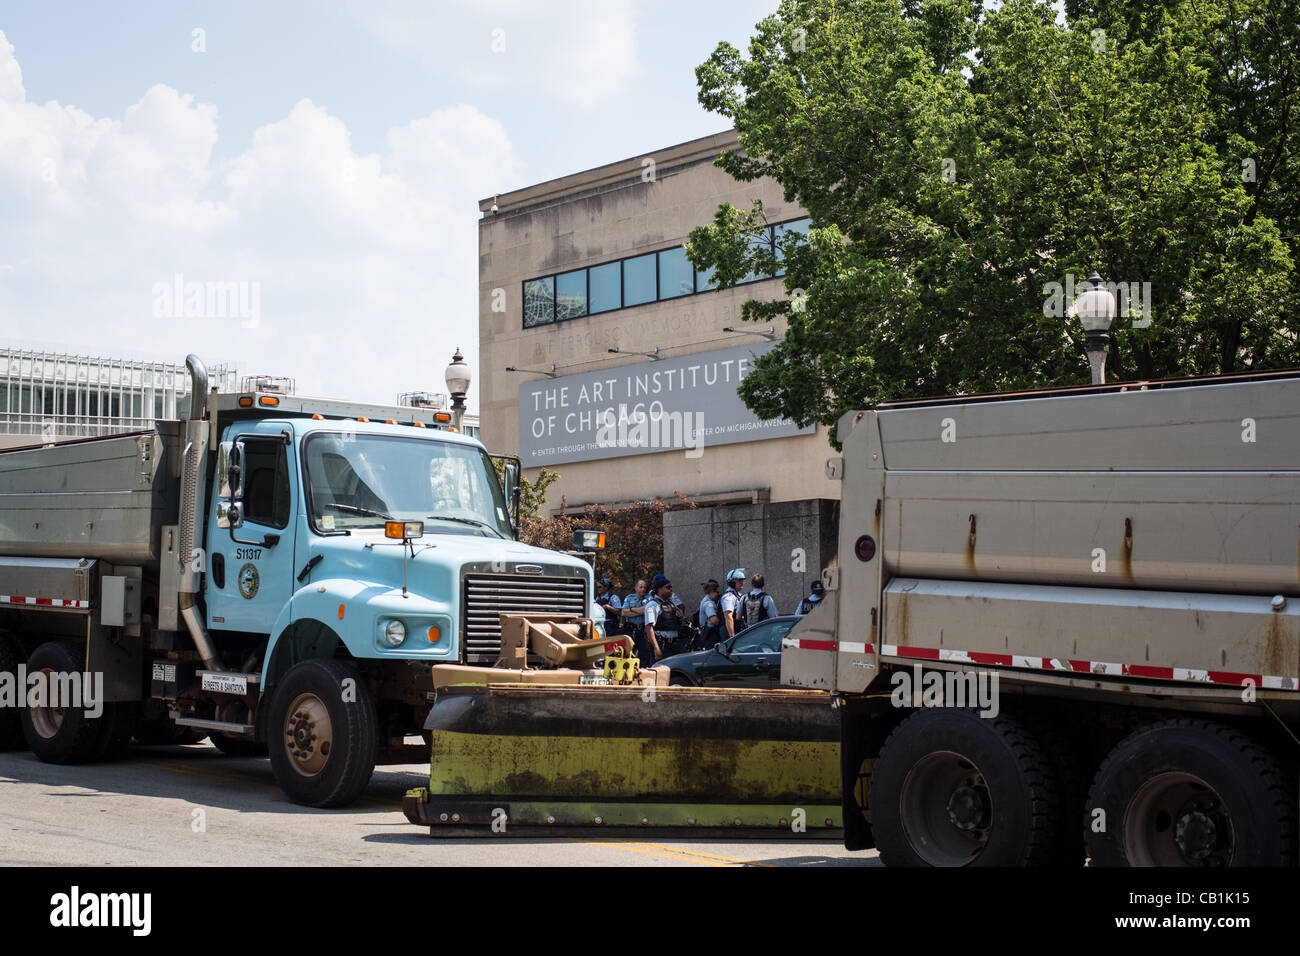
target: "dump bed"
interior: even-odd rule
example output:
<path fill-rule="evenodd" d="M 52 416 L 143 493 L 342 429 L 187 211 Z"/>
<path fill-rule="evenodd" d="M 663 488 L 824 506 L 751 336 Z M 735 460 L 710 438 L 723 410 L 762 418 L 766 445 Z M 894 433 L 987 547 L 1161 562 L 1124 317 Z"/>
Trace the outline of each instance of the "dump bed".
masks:
<path fill-rule="evenodd" d="M 844 457 L 830 468 L 843 479 L 838 567 L 825 606 L 802 620 L 786 639 L 782 682 L 858 693 L 870 685 L 886 662 L 923 660 L 1048 672 L 1205 683 L 1295 692 L 1300 674 L 1300 376 L 1287 373 L 1202 382 L 908 403 L 848 414 L 839 421 Z"/>
<path fill-rule="evenodd" d="M 885 471 L 883 556 L 889 576 L 1263 594 L 1300 593 L 1300 377 L 1173 388 L 882 409 L 875 414 Z"/>
<path fill-rule="evenodd" d="M 177 522 L 179 481 L 176 465 L 180 432 L 179 423 L 162 421 L 149 431 L 0 451 L 0 555 L 69 558 L 91 557 L 124 564 L 143 564 L 157 559 L 161 526 Z"/>

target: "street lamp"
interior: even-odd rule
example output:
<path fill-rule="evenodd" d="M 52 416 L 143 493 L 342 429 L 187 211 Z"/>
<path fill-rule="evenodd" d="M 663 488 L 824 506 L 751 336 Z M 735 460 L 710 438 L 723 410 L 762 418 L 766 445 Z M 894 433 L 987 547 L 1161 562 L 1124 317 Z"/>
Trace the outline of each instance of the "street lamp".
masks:
<path fill-rule="evenodd" d="M 445 381 L 452 401 L 451 408 L 454 426 L 458 431 L 462 430 L 462 423 L 466 407 L 465 402 L 466 395 L 471 381 L 471 374 L 469 366 L 465 362 L 461 352 L 458 348 L 454 354 L 452 362 L 445 371 Z"/>
<path fill-rule="evenodd" d="M 1113 292 L 1105 288 L 1099 273 L 1095 270 L 1088 278 L 1089 288 L 1077 297 L 1074 308 L 1086 334 L 1085 348 L 1090 366 L 1092 385 L 1105 384 L 1105 364 L 1109 339 L 1108 332 L 1116 312 L 1116 298 Z"/>

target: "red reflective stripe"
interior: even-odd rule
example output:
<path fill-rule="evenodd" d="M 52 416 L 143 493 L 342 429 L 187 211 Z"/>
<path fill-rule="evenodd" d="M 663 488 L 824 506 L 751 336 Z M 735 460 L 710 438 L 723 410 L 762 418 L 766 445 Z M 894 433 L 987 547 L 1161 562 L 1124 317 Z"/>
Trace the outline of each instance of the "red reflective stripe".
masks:
<path fill-rule="evenodd" d="M 1071 668 L 1076 672 L 1091 673 L 1091 662 L 1082 660 L 1069 660 L 1068 662 Z"/>
<path fill-rule="evenodd" d="M 35 598 L 35 604 L 40 605 L 49 606 L 53 604 L 53 600 L 48 598 Z"/>
<path fill-rule="evenodd" d="M 1146 665 L 1125 665 L 1124 671 L 1133 676 L 1148 678 L 1173 679 L 1173 667 L 1166 667 Z"/>
<path fill-rule="evenodd" d="M 1253 681 L 1255 686 L 1259 686 L 1262 682 L 1262 676 L 1257 674 L 1244 674 L 1211 670 L 1207 673 L 1212 683 L 1241 685 L 1248 680 Z"/>
<path fill-rule="evenodd" d="M 940 656 L 939 649 L 922 648 L 906 646 L 899 646 L 897 650 L 897 656 L 901 657 L 938 660 Z"/>
<path fill-rule="evenodd" d="M 833 641 L 821 640 L 799 639 L 799 648 L 823 651 L 833 651 L 837 649 L 837 644 Z"/>

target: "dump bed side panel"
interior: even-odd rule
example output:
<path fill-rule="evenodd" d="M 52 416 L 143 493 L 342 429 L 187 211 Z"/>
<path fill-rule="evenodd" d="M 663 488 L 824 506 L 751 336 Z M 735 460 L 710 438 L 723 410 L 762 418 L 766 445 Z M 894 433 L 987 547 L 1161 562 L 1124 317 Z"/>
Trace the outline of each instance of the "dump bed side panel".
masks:
<path fill-rule="evenodd" d="M 1154 391 L 1056 397 L 982 404 L 892 409 L 877 413 L 886 469 L 887 576 L 1254 594 L 1300 593 L 1300 380 L 1291 379 Z"/>
<path fill-rule="evenodd" d="M 179 483 L 175 466 L 177 435 L 176 423 L 162 422 L 152 431 L 0 452 L 0 555 L 77 558 L 93 557 L 126 564 L 156 561 L 162 525 L 176 522 Z"/>

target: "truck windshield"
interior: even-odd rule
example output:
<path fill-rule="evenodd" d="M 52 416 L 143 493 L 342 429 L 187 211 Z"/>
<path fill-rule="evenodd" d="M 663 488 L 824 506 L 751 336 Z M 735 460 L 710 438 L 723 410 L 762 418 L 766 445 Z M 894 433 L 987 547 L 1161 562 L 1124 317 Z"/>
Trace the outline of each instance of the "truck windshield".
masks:
<path fill-rule="evenodd" d="M 506 505 L 489 457 L 476 447 L 437 440 L 347 433 L 315 433 L 306 437 L 303 454 L 308 492 L 309 517 L 315 529 L 324 532 L 383 526 L 385 518 L 424 521 L 426 533 L 512 537 Z"/>

